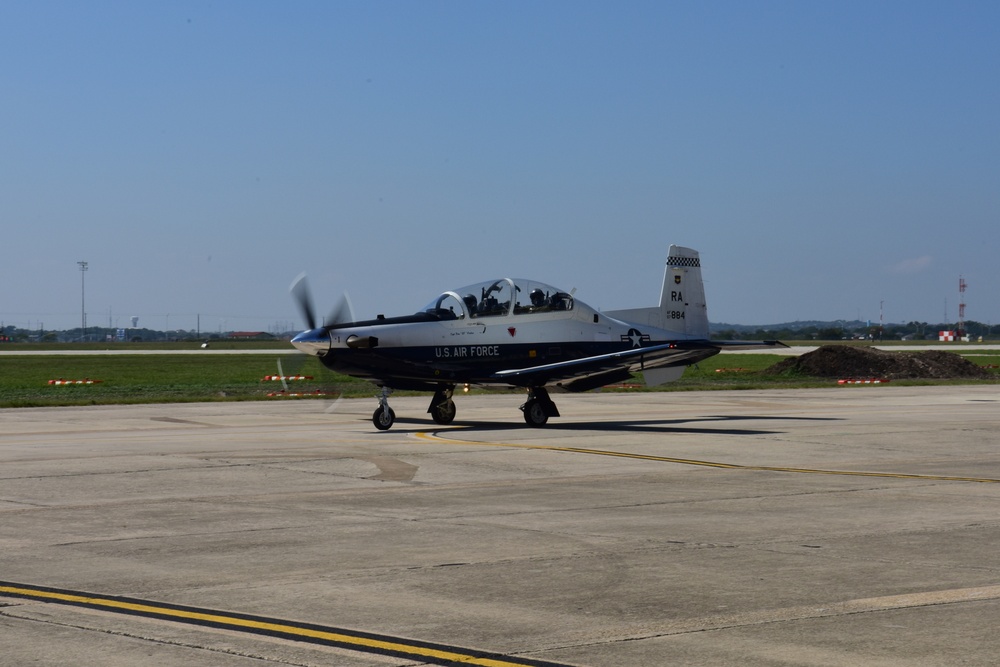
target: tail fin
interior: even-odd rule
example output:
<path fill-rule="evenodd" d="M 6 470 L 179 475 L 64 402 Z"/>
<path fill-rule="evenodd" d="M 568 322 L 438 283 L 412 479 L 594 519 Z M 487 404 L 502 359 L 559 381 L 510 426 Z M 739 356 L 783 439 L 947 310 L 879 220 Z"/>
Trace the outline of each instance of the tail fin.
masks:
<path fill-rule="evenodd" d="M 692 249 L 672 244 L 669 249 L 660 301 L 659 311 L 662 328 L 682 332 L 693 338 L 709 338 L 709 324 L 699 253 Z"/>
<path fill-rule="evenodd" d="M 659 306 L 612 311 L 607 311 L 607 315 L 624 321 L 647 325 L 683 334 L 686 338 L 709 339 L 709 324 L 699 256 L 698 252 L 692 249 L 671 244 L 668 254 Z"/>

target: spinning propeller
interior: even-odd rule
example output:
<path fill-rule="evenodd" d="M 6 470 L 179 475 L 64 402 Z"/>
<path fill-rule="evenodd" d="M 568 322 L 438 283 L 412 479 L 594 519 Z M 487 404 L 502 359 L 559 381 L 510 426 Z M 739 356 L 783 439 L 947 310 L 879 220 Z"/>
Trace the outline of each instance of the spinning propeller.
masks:
<path fill-rule="evenodd" d="M 301 313 L 309 330 L 316 329 L 316 324 L 314 310 L 311 297 L 309 290 L 305 273 L 303 272 L 294 280 L 290 286 L 290 292 L 298 305 Z"/>
<path fill-rule="evenodd" d="M 318 329 L 313 303 L 307 281 L 306 274 L 302 272 L 293 282 L 290 287 L 290 291 L 297 304 L 305 322 L 309 330 Z M 355 319 L 353 308 L 348 295 L 345 291 L 324 320 L 321 326 L 325 328 L 354 321 Z"/>
<path fill-rule="evenodd" d="M 353 308 L 346 292 L 342 295 L 328 315 L 321 323 L 317 321 L 315 310 L 305 273 L 301 273 L 290 285 L 290 292 L 308 328 L 293 338 L 292 343 L 303 352 L 325 351 L 329 349 L 329 330 L 337 325 L 352 322 L 354 318 Z M 289 386 L 289 380 L 314 379 L 310 376 L 304 379 L 298 372 L 305 364 L 313 365 L 317 361 L 299 353 L 277 360 L 278 375 L 283 389 L 282 393 L 289 396 L 295 396 L 298 388 Z M 323 411 L 330 412 L 334 410 L 344 393 L 334 386 L 320 389 L 311 389 L 304 391 L 302 395 L 316 394 L 335 398 Z"/>

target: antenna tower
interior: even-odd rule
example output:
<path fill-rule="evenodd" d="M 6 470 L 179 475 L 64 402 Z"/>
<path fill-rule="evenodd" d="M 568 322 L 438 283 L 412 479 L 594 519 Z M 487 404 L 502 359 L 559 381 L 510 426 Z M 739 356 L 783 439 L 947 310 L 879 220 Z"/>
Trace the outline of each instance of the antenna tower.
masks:
<path fill-rule="evenodd" d="M 964 295 L 966 290 L 967 284 L 963 277 L 960 275 L 959 284 L 959 300 L 957 333 L 959 337 L 964 337 L 966 333 L 964 321 L 965 317 L 965 308 Z"/>

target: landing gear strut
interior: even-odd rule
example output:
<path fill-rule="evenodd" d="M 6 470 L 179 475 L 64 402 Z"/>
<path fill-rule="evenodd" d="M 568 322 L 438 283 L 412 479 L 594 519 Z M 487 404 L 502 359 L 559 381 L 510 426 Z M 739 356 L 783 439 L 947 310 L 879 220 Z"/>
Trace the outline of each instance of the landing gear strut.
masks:
<path fill-rule="evenodd" d="M 374 412 L 372 421 L 375 427 L 380 430 L 388 430 L 393 425 L 396 415 L 388 403 L 388 398 L 392 391 L 389 387 L 383 386 L 380 393 L 377 397 L 379 400 L 379 406 Z"/>
<path fill-rule="evenodd" d="M 557 408 L 544 387 L 533 387 L 529 389 L 529 397 L 526 403 L 520 407 L 524 415 L 525 422 L 530 426 L 535 427 L 543 427 L 547 422 L 549 417 L 556 417 L 560 416 Z"/>
<path fill-rule="evenodd" d="M 444 425 L 450 424 L 454 420 L 457 410 L 456 406 L 452 398 L 455 386 L 453 385 L 442 385 L 437 390 L 433 396 L 427 411 L 432 417 L 437 424 Z"/>

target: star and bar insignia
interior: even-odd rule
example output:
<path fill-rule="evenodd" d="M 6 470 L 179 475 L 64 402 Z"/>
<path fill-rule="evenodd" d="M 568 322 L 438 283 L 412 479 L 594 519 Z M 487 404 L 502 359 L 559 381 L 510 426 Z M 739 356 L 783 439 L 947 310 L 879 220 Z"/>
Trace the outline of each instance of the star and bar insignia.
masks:
<path fill-rule="evenodd" d="M 622 342 L 631 342 L 633 347 L 641 347 L 643 343 L 648 343 L 651 337 L 647 334 L 642 334 L 638 329 L 630 328 L 627 334 L 623 334 L 620 338 Z"/>

